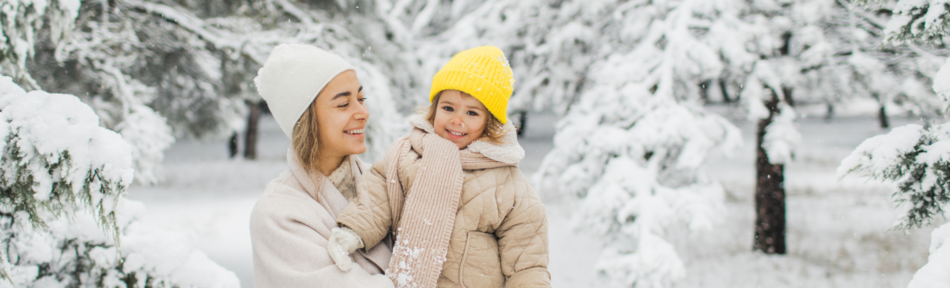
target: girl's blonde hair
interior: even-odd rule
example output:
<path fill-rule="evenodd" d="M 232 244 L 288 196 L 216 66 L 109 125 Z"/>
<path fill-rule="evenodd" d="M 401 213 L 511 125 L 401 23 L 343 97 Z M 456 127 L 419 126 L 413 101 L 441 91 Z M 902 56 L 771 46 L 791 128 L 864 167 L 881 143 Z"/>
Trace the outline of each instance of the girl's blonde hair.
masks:
<path fill-rule="evenodd" d="M 478 138 L 483 138 L 496 143 L 503 143 L 502 138 L 504 137 L 505 133 L 504 125 L 493 115 L 486 108 L 485 111 L 487 114 L 486 121 L 482 135 Z M 432 104 L 427 108 L 421 107 L 417 111 L 424 113 L 425 118 L 433 127 L 440 97 L 443 92 L 439 92 L 432 100 Z M 468 97 L 472 97 L 471 95 L 461 91 L 461 94 Z M 481 106 L 485 109 L 484 105 Z"/>
<path fill-rule="evenodd" d="M 300 163 L 308 174 L 318 169 L 320 156 L 319 149 L 319 140 L 318 125 L 316 111 L 316 101 L 313 101 L 297 122 L 293 129 L 291 145 L 293 150 L 296 154 Z"/>

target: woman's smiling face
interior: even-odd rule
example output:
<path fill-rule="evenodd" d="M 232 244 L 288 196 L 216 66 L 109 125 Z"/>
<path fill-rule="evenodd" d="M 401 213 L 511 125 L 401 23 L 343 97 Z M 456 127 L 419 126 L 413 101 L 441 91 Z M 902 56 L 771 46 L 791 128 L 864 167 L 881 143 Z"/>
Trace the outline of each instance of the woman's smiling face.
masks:
<path fill-rule="evenodd" d="M 446 90 L 441 93 L 437 103 L 433 103 L 437 108 L 433 123 L 434 128 L 437 135 L 454 143 L 461 149 L 465 148 L 471 143 L 481 137 L 484 131 L 488 115 L 488 111 L 480 101 L 473 97 L 463 92 L 456 90 Z"/>
<path fill-rule="evenodd" d="M 315 101 L 321 157 L 341 157 L 353 154 L 360 154 L 366 151 L 364 130 L 370 113 L 364 104 L 364 98 L 359 80 L 352 69 L 341 73 L 331 80 L 318 95 Z"/>

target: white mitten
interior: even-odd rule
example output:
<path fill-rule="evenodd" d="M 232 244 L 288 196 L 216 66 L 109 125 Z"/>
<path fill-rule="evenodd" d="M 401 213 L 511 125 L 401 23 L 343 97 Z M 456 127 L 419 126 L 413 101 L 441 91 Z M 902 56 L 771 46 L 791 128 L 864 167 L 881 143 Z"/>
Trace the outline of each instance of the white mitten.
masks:
<path fill-rule="evenodd" d="M 333 228 L 331 231 L 331 236 L 328 241 L 327 249 L 331 258 L 342 271 L 346 272 L 351 268 L 352 260 L 348 255 L 357 249 L 365 247 L 361 238 L 354 230 L 347 227 L 343 227 L 341 228 Z"/>

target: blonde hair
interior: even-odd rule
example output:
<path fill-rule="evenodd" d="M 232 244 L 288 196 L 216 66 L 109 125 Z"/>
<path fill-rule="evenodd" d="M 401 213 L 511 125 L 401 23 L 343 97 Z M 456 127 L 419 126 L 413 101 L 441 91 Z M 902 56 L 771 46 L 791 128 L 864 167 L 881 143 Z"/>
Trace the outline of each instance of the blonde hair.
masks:
<path fill-rule="evenodd" d="M 483 138 L 496 143 L 502 143 L 502 139 L 505 134 L 504 125 L 482 105 L 485 110 L 486 115 L 487 113 L 486 121 L 483 132 L 479 139 Z M 440 92 L 433 97 L 431 105 L 428 108 L 420 107 L 422 109 L 417 109 L 417 112 L 421 112 L 429 123 L 434 126 L 434 122 L 437 110 L 438 103 L 442 92 Z M 460 92 L 463 96 L 473 97 L 472 96 L 464 92 Z"/>
<path fill-rule="evenodd" d="M 298 160 L 308 174 L 318 169 L 320 157 L 319 148 L 319 142 L 318 124 L 316 112 L 316 101 L 313 101 L 297 122 L 293 129 L 291 144 L 293 151 L 296 153 Z"/>

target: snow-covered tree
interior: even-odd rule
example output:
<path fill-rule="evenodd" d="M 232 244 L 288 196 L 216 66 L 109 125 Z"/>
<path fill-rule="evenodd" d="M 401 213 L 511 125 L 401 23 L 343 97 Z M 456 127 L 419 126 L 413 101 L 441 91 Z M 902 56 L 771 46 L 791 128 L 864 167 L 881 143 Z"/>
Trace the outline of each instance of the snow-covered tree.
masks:
<path fill-rule="evenodd" d="M 137 221 L 144 209 L 143 204 L 123 199 L 125 190 L 134 178 L 131 148 L 119 134 L 101 127 L 98 118 L 91 108 L 72 95 L 48 93 L 38 90 L 28 93 L 15 84 L 10 77 L 0 76 L 0 166 L 0 248 L 0 265 L 1 287 L 239 287 L 236 276 L 211 261 L 202 253 L 186 247 L 183 236 L 158 231 Z"/>
<path fill-rule="evenodd" d="M 919 54 L 929 56 L 926 60 L 932 63 L 941 57 L 935 56 L 917 45 L 923 44 L 930 48 L 943 50 L 948 47 L 945 38 L 948 34 L 948 23 L 950 23 L 950 2 L 938 0 L 856 0 L 856 4 L 863 4 L 870 7 L 876 7 L 894 14 L 884 25 L 883 44 L 910 49 Z M 950 100 L 950 83 L 950 70 L 950 64 L 945 63 L 936 74 L 925 75 L 932 78 L 933 89 L 945 102 Z"/>
<path fill-rule="evenodd" d="M 406 95 L 418 81 L 412 73 L 405 73 L 415 60 L 401 57 L 405 49 L 397 42 L 387 39 L 384 25 L 368 6 L 360 10 L 360 3 L 328 2 L 298 3 L 284 0 L 215 2 L 187 1 L 118 0 L 87 3 L 81 7 L 73 36 L 63 41 L 40 42 L 37 49 L 48 53 L 38 53 L 29 70 L 46 90 L 78 95 L 102 117 L 104 126 L 117 131 L 132 145 L 138 182 L 153 183 L 159 179 L 156 168 L 175 137 L 220 137 L 232 135 L 237 130 L 256 127 L 256 118 L 245 119 L 245 115 L 257 115 L 260 99 L 251 81 L 272 48 L 284 42 L 308 43 L 323 47 L 342 55 L 356 66 L 370 99 L 371 121 L 367 139 L 370 149 L 365 158 L 371 160 L 384 152 L 387 145 L 403 130 L 394 107 L 393 95 Z M 255 130 L 247 133 L 246 155 L 253 158 Z"/>
<path fill-rule="evenodd" d="M 939 66 L 935 64 L 943 59 L 915 46 L 904 46 L 882 45 L 882 41 L 886 35 L 886 26 L 891 11 L 887 9 L 875 9 L 865 6 L 855 5 L 845 0 L 836 0 L 834 5 L 827 7 L 827 17 L 817 23 L 823 28 L 824 39 L 834 51 L 824 59 L 815 59 L 807 69 L 812 73 L 807 73 L 806 93 L 818 94 L 830 104 L 850 98 L 869 98 L 879 103 L 878 115 L 879 123 L 882 128 L 888 128 L 887 106 L 897 106 L 926 118 L 931 118 L 942 115 L 944 105 L 929 87 Z"/>
<path fill-rule="evenodd" d="M 645 1 L 564 1 L 559 4 L 565 25 L 550 30 L 575 29 L 571 37 L 591 36 L 586 57 L 593 59 L 589 69 L 571 70 L 562 73 L 583 73 L 577 86 L 554 85 L 568 90 L 560 92 L 578 98 L 557 126 L 553 149 L 545 158 L 535 179 L 541 191 L 560 192 L 580 203 L 574 220 L 585 230 L 605 240 L 606 246 L 597 266 L 619 287 L 666 287 L 685 276 L 685 267 L 674 247 L 664 236 L 678 227 L 700 232 L 711 227 L 724 200 L 722 188 L 703 173 L 702 166 L 711 152 L 732 150 L 741 142 L 737 129 L 721 116 L 702 111 L 698 83 L 720 74 L 722 65 L 716 52 L 706 41 L 707 33 L 696 31 L 709 26 L 695 16 L 708 8 L 708 1 L 655 2 Z"/>
<path fill-rule="evenodd" d="M 794 106 L 803 103 L 825 103 L 831 105 L 842 97 L 872 97 L 880 103 L 883 116 L 885 103 L 902 93 L 922 96 L 917 92 L 910 93 L 898 83 L 916 80 L 917 67 L 906 65 L 908 51 L 882 51 L 879 47 L 879 19 L 863 10 L 858 11 L 844 1 L 775 1 L 721 1 L 711 5 L 721 10 L 711 18 L 712 46 L 716 47 L 726 67 L 720 78 L 729 83 L 742 83 L 740 95 L 748 120 L 757 122 L 756 141 L 756 222 L 755 249 L 768 253 L 785 254 L 785 221 L 784 164 L 793 160 L 793 152 L 801 137 L 794 125 L 796 114 Z M 887 126 L 885 118 L 881 117 L 881 126 Z"/>
<path fill-rule="evenodd" d="M 0 2 L 0 32 L 4 38 L 0 42 L 0 72 L 13 76 L 17 82 L 22 83 L 31 90 L 40 88 L 26 69 L 27 58 L 32 58 L 35 54 L 34 46 L 39 32 L 43 30 L 44 26 L 49 27 L 49 31 L 45 31 L 49 41 L 56 43 L 61 41 L 68 37 L 73 28 L 80 4 L 79 0 L 18 0 Z"/>
<path fill-rule="evenodd" d="M 944 123 L 927 127 L 913 124 L 896 128 L 887 134 L 875 136 L 864 141 L 847 157 L 843 160 L 837 174 L 840 178 L 850 174 L 886 181 L 896 181 L 898 190 L 891 197 L 900 205 L 908 209 L 895 228 L 906 230 L 930 224 L 932 219 L 937 216 L 945 217 L 944 211 L 950 204 L 950 135 L 950 124 Z M 892 9 L 894 15 L 886 25 L 883 43 L 887 45 L 902 46 L 915 50 L 924 55 L 929 53 L 914 45 L 929 44 L 938 48 L 945 47 L 944 37 L 948 34 L 947 21 L 950 17 L 949 4 L 945 1 L 917 1 L 899 0 Z M 950 223 L 934 230 L 928 263 L 917 272 L 908 287 L 918 288 L 929 287 L 941 287 L 950 284 L 950 276 L 945 272 L 950 265 L 950 254 L 946 244 L 950 239 Z M 950 95 L 950 65 L 944 64 L 932 79 L 933 91 L 946 101 Z M 882 5 L 893 4 L 889 1 L 858 1 L 862 3 L 875 2 Z"/>

